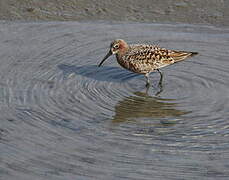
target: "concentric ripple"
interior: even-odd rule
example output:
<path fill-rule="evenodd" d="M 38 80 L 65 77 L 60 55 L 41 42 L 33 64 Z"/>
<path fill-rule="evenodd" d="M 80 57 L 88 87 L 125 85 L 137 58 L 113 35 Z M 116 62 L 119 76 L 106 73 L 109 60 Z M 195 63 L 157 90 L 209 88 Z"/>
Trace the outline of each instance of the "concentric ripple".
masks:
<path fill-rule="evenodd" d="M 229 175 L 228 171 L 229 163 L 229 144 L 228 140 L 229 130 L 229 68 L 228 57 L 229 30 L 225 28 L 219 28 L 204 26 L 180 25 L 134 24 L 82 23 L 71 22 L 61 23 L 7 23 L 1 22 L 0 27 L 2 37 L 0 41 L 1 75 L 0 86 L 1 117 L 0 128 L 0 178 L 7 179 L 85 179 L 191 179 L 227 179 Z M 116 38 L 122 38 L 131 43 L 145 43 L 158 44 L 163 47 L 180 50 L 197 51 L 199 55 L 163 69 L 164 75 L 162 88 L 158 86 L 160 75 L 156 72 L 151 74 L 152 87 L 146 90 L 144 77 L 130 72 L 119 67 L 114 57 L 110 57 L 102 67 L 97 66 L 108 50 L 110 41 Z"/>

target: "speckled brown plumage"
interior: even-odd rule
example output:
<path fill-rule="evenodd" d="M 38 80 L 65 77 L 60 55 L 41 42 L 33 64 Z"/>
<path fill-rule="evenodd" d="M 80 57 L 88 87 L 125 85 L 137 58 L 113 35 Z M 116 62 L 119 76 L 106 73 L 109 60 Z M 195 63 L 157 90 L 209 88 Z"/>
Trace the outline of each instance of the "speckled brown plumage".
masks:
<path fill-rule="evenodd" d="M 157 47 L 159 46 L 141 44 L 129 45 L 123 40 L 119 39 L 117 39 L 112 42 L 110 46 L 110 50 L 108 53 L 104 58 L 99 65 L 100 67 L 102 64 L 110 55 L 115 54 L 118 62 L 121 66 L 127 69 L 136 73 L 144 74 L 147 79 L 147 85 L 149 84 L 149 80 L 148 77 L 151 72 L 159 69 L 166 66 L 183 60 L 190 56 L 197 54 L 196 52 L 188 52 L 182 51 L 166 50 L 168 49 Z"/>

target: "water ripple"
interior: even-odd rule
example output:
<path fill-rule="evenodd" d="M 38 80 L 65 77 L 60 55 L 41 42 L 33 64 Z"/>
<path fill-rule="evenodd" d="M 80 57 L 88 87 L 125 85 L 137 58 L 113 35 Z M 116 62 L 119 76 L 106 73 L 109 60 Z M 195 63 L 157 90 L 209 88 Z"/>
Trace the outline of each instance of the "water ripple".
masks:
<path fill-rule="evenodd" d="M 183 177 L 187 179 L 210 177 L 214 179 L 229 177 L 228 171 L 229 163 L 228 144 L 229 126 L 228 122 L 229 94 L 228 33 L 228 29 L 203 26 L 144 24 L 125 24 L 83 23 L 69 22 L 63 23 L 52 22 L 48 23 L 0 23 L 3 35 L 0 41 L 1 52 L 0 91 L 1 118 L 0 129 L 0 175 L 5 179 L 23 179 L 42 178 L 55 179 L 149 179 L 167 179 Z M 196 51 L 201 54 L 183 62 L 164 68 L 163 91 L 159 94 L 160 88 L 158 84 L 160 77 L 158 73 L 152 73 L 150 78 L 153 85 L 147 92 L 144 77 L 130 72 L 119 67 L 116 62 L 115 57 L 111 57 L 102 67 L 98 68 L 98 64 L 103 57 L 107 53 L 110 41 L 116 38 L 123 38 L 132 43 L 141 42 L 154 43 L 167 48 Z"/>

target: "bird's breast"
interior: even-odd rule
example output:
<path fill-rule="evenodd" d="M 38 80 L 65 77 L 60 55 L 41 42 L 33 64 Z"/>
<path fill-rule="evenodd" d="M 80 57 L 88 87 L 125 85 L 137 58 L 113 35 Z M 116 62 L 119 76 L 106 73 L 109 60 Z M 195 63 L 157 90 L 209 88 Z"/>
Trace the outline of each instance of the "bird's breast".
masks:
<path fill-rule="evenodd" d="M 117 55 L 116 54 L 117 63 L 118 61 L 119 65 L 126 69 L 131 70 L 130 67 L 130 62 L 129 61 L 125 59 L 125 57 Z"/>

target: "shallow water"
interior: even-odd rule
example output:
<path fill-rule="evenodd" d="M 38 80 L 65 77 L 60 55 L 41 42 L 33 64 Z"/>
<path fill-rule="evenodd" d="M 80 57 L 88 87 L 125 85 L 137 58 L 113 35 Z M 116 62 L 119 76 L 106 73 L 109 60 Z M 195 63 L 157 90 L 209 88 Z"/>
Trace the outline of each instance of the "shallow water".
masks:
<path fill-rule="evenodd" d="M 229 29 L 206 26 L 153 24 L 128 24 L 60 22 L 38 23 L 14 23 L 0 22 L 0 29 L 0 78 L 0 179 L 9 180 L 20 180 L 43 179 L 55 180 L 76 179 L 82 180 L 103 179 L 229 179 L 229 110 L 229 46 Z M 200 54 L 185 61 L 162 69 L 164 74 L 163 85 L 163 92 L 157 85 L 160 77 L 158 73 L 152 73 L 150 78 L 153 85 L 146 93 L 144 77 L 130 72 L 119 67 L 114 57 L 110 57 L 102 67 L 98 69 L 97 65 L 107 52 L 110 42 L 117 38 L 122 38 L 131 43 L 143 43 L 157 44 L 166 48 L 199 52 Z"/>

